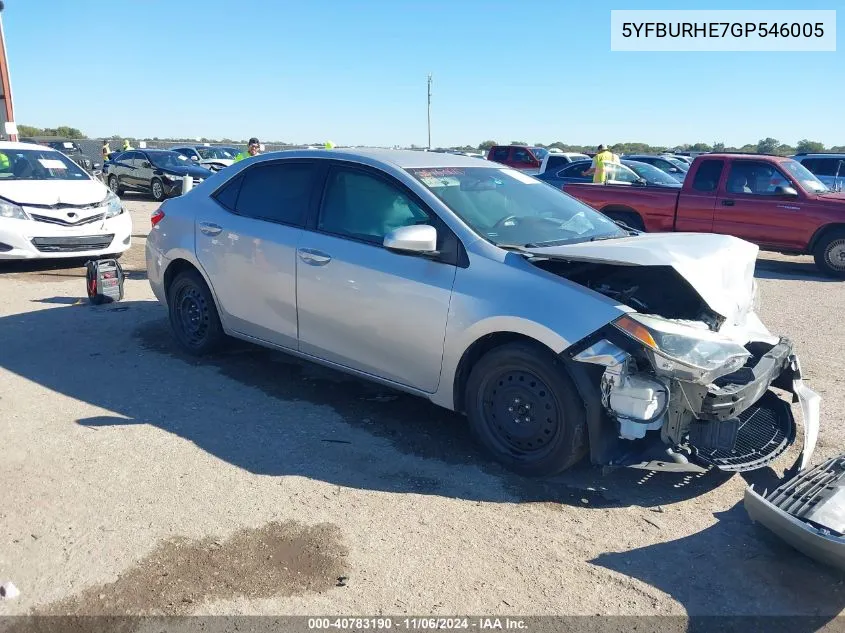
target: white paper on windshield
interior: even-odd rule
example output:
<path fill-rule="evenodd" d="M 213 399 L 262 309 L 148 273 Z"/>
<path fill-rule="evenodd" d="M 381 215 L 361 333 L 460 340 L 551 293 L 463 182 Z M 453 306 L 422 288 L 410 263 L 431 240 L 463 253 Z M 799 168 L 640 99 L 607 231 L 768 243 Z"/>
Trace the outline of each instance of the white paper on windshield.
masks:
<path fill-rule="evenodd" d="M 65 163 L 60 160 L 56 159 L 38 159 L 40 164 L 46 169 L 55 169 L 64 170 L 68 168 Z"/>
<path fill-rule="evenodd" d="M 510 176 L 519 181 L 526 184 L 539 184 L 540 181 L 529 176 L 517 170 L 505 168 L 506 169 L 500 169 L 499 171 Z"/>
<path fill-rule="evenodd" d="M 460 180 L 456 177 L 422 177 L 421 180 L 426 187 L 433 188 L 448 187 L 453 186 L 457 187 L 460 186 Z"/>
<path fill-rule="evenodd" d="M 71 149 L 73 148 L 73 143 L 71 142 L 64 142 L 63 145 L 64 148 Z"/>
<path fill-rule="evenodd" d="M 179 155 L 178 154 L 177 159 L 182 161 L 186 161 L 188 159 L 183 155 Z"/>

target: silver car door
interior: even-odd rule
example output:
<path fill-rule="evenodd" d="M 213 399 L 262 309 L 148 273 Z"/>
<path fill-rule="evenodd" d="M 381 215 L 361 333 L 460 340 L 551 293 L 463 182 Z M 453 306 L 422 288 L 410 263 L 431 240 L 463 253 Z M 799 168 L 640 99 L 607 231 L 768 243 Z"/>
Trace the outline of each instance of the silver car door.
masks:
<path fill-rule="evenodd" d="M 446 325 L 452 289 L 457 269 L 454 264 L 423 256 L 398 254 L 381 246 L 385 232 L 407 224 L 435 224 L 441 239 L 447 238 L 445 225 L 439 226 L 437 217 L 398 184 L 374 173 L 336 167 L 330 172 L 318 217 L 312 231 L 307 231 L 298 250 L 297 273 L 297 305 L 301 351 L 341 365 L 427 392 L 435 391 L 439 382 Z"/>
<path fill-rule="evenodd" d="M 257 163 L 230 180 L 203 204 L 196 217 L 196 250 L 200 262 L 211 280 L 226 327 L 239 333 L 291 349 L 297 349 L 296 280 L 296 250 L 302 236 L 304 224 L 319 169 L 313 162 L 274 161 Z"/>

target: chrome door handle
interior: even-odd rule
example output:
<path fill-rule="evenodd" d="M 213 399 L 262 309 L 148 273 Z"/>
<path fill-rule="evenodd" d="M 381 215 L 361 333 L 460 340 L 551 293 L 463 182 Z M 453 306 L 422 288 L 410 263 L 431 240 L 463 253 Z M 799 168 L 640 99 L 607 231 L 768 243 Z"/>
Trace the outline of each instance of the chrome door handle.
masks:
<path fill-rule="evenodd" d="M 223 230 L 222 227 L 216 224 L 207 222 L 200 222 L 199 225 L 201 232 L 207 235 L 212 236 L 218 235 Z"/>
<path fill-rule="evenodd" d="M 308 249 L 302 248 L 297 251 L 300 259 L 307 264 L 317 266 L 322 266 L 328 264 L 331 260 L 331 256 L 323 252 L 313 249 Z"/>

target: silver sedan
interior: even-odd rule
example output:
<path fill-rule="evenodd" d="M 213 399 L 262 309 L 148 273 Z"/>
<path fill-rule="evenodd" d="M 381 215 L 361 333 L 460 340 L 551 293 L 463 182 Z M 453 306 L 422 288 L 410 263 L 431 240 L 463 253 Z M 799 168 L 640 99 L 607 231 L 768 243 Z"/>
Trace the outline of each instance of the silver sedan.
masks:
<path fill-rule="evenodd" d="M 801 407 L 806 428 L 798 469 L 807 466 L 818 434 L 819 399 L 801 380 L 800 366 L 788 339 L 770 334 L 754 312 L 756 246 L 732 237 L 706 234 L 641 234 L 619 224 L 543 182 L 498 164 L 450 154 L 380 150 L 303 150 L 259 155 L 222 170 L 179 198 L 168 200 L 154 214 L 146 252 L 149 284 L 167 309 L 176 341 L 191 354 L 214 352 L 230 336 L 287 352 L 426 398 L 443 407 L 465 413 L 477 439 L 498 460 L 523 475 L 550 475 L 568 468 L 588 453 L 593 464 L 701 472 L 705 469 L 748 470 L 766 466 L 796 440 L 796 422 L 789 406 L 770 386 L 793 392 Z"/>

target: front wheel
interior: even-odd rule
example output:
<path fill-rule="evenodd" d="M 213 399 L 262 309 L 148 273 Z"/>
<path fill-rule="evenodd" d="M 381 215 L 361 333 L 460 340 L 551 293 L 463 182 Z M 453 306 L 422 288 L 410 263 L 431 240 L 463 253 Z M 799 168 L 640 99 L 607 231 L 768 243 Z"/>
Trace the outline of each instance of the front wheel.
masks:
<path fill-rule="evenodd" d="M 166 196 L 164 186 L 161 180 L 155 177 L 151 182 L 151 193 L 153 198 L 156 202 L 160 202 L 164 200 Z"/>
<path fill-rule="evenodd" d="M 169 287 L 167 295 L 170 325 L 177 342 L 188 353 L 199 356 L 212 353 L 221 347 L 225 337 L 211 292 L 202 277 L 195 271 L 186 271 L 179 274 Z"/>
<path fill-rule="evenodd" d="M 587 451 L 586 422 L 583 402 L 561 363 L 551 352 L 539 346 L 523 343 L 512 343 L 494 349 L 483 356 L 472 369 L 466 387 L 465 399 L 467 414 L 473 434 L 494 458 L 513 471 L 530 476 L 549 476 L 562 472 L 579 461 Z"/>
<path fill-rule="evenodd" d="M 108 187 L 115 195 L 119 196 L 123 195 L 124 191 L 120 186 L 117 176 L 111 175 L 108 180 Z"/>
<path fill-rule="evenodd" d="M 825 273 L 831 276 L 841 278 L 845 278 L 845 230 L 839 229 L 828 232 L 819 242 L 814 251 L 814 257 L 817 267 Z"/>

